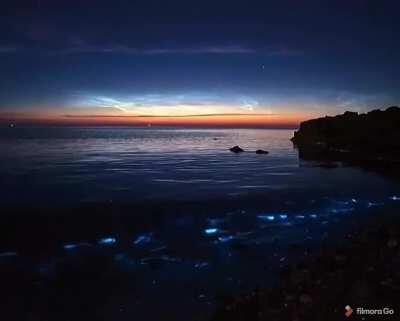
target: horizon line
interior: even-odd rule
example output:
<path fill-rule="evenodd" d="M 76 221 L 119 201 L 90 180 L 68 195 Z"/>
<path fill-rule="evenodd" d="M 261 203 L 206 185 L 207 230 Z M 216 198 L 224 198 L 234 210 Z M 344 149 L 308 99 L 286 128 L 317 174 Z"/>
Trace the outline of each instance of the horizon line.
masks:
<path fill-rule="evenodd" d="M 102 117 L 109 118 L 165 118 L 173 118 L 196 117 L 209 117 L 240 116 L 278 116 L 281 114 L 273 113 L 210 113 L 208 114 L 198 114 L 176 115 L 151 115 L 147 114 L 141 115 L 98 115 L 95 114 L 81 115 L 64 114 L 63 117 L 72 118 L 104 118 Z"/>
<path fill-rule="evenodd" d="M 145 124 L 125 124 L 89 123 L 85 124 L 75 123 L 44 122 L 23 122 L 18 123 L 11 123 L 14 125 L 13 128 L 24 127 L 117 127 L 140 128 L 167 128 L 210 129 L 260 129 L 293 130 L 298 129 L 298 126 L 290 125 L 247 125 L 217 125 L 195 124 L 163 124 L 151 125 L 149 126 Z M 10 127 L 9 124 L 0 121 L 0 127 Z"/>

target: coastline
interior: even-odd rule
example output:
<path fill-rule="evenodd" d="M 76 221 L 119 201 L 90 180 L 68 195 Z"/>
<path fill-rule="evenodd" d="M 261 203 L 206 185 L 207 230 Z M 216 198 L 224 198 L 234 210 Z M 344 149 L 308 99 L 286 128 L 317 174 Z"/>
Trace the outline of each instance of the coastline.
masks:
<path fill-rule="evenodd" d="M 309 120 L 301 123 L 299 129 L 295 131 L 292 140 L 294 147 L 298 149 L 300 159 L 309 160 L 314 160 L 326 162 L 342 162 L 347 165 L 355 166 L 383 174 L 387 177 L 393 177 L 398 179 L 400 175 L 400 107 L 393 106 L 383 110 L 374 110 L 364 114 L 360 114 L 353 112 L 346 112 L 343 114 L 332 117 L 325 117 Z"/>
<path fill-rule="evenodd" d="M 321 247 L 321 252 L 314 258 L 306 259 L 301 263 L 291 265 L 281 271 L 280 279 L 277 286 L 272 288 L 258 289 L 240 296 L 232 296 L 221 303 L 212 321 L 235 321 L 266 320 L 285 321 L 289 320 L 304 321 L 322 320 L 333 321 L 345 319 L 345 306 L 351 306 L 356 319 L 361 319 L 362 315 L 357 315 L 357 308 L 372 309 L 394 308 L 394 314 L 382 316 L 386 320 L 398 320 L 400 293 L 400 274 L 397 269 L 400 264 L 400 218 L 397 211 L 386 210 L 348 234 L 345 238 L 351 241 L 348 246 L 337 246 Z M 376 110 L 366 114 L 360 114 L 349 112 L 333 117 L 327 117 L 310 120 L 302 123 L 292 139 L 293 144 L 298 150 L 300 159 L 320 162 L 321 167 L 336 167 L 338 163 L 346 166 L 357 167 L 380 174 L 397 182 L 400 176 L 399 133 L 400 107 L 391 107 L 384 111 Z"/>
<path fill-rule="evenodd" d="M 388 320 L 398 320 L 400 291 L 400 274 L 397 268 L 400 263 L 399 239 L 400 233 L 400 218 L 394 217 L 393 213 L 382 212 L 381 216 L 369 221 L 366 225 L 345 236 L 351 243 L 346 246 L 334 246 L 322 247 L 320 253 L 314 258 L 305 259 L 302 263 L 294 264 L 281 270 L 280 279 L 277 286 L 269 289 L 258 289 L 240 296 L 232 297 L 221 304 L 218 311 L 212 320 L 217 321 L 271 320 L 282 321 L 292 320 L 305 321 L 321 320 L 334 321 L 344 319 L 345 306 L 349 305 L 355 310 L 358 306 L 367 309 L 382 309 L 386 307 L 394 309 L 395 315 L 383 316 Z"/>

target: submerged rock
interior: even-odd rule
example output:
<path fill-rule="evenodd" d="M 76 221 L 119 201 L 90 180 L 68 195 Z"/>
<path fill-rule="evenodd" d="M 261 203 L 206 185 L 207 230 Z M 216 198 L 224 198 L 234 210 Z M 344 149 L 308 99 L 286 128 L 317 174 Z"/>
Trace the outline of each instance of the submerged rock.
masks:
<path fill-rule="evenodd" d="M 259 149 L 257 151 L 256 149 L 256 154 L 269 154 L 269 152 L 265 150 Z"/>
<path fill-rule="evenodd" d="M 236 153 L 240 153 L 245 151 L 240 147 L 236 145 L 236 146 L 233 147 L 229 149 L 231 152 Z"/>

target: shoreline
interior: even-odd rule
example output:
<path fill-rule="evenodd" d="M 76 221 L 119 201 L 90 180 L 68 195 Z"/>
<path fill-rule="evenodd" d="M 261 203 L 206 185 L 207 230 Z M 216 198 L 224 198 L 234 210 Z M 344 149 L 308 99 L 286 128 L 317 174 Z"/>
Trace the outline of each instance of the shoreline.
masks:
<path fill-rule="evenodd" d="M 132 251 L 134 231 L 143 233 L 143 230 L 152 230 L 156 225 L 164 226 L 164 231 L 169 229 L 171 222 L 167 222 L 174 219 L 166 213 L 165 215 L 156 212 L 149 220 L 136 225 L 136 227 L 120 222 L 120 225 L 107 224 L 109 221 L 103 221 L 104 232 L 99 233 L 101 224 L 95 226 L 94 231 L 98 234 L 90 236 L 94 238 L 90 241 L 90 246 L 84 246 L 71 250 L 62 247 L 62 235 L 53 231 L 53 239 L 59 238 L 60 242 L 52 244 L 48 242 L 49 236 L 41 234 L 28 222 L 25 228 L 32 231 L 30 235 L 24 239 L 29 240 L 28 245 L 32 253 L 21 253 L 14 257 L 9 253 L 8 256 L 2 256 L 2 262 L 12 262 L 8 267 L 14 270 L 8 272 L 3 269 L 7 268 L 7 264 L 0 265 L 3 277 L 9 273 L 10 277 L 3 281 L 6 289 L 18 296 L 18 293 L 27 293 L 26 298 L 31 299 L 29 292 L 38 293 L 47 299 L 53 290 L 57 297 L 50 299 L 57 304 L 62 304 L 64 310 L 69 303 L 75 306 L 66 314 L 78 320 L 83 320 L 93 316 L 89 310 L 87 314 L 82 314 L 77 309 L 87 298 L 77 298 L 64 294 L 64 287 L 68 288 L 71 285 L 71 291 L 87 290 L 90 297 L 90 305 L 93 309 L 99 308 L 99 301 L 113 296 L 109 296 L 108 291 L 115 291 L 117 296 L 129 293 L 124 299 L 132 298 L 132 289 L 128 288 L 121 293 L 117 288 L 114 289 L 115 284 L 124 284 L 129 280 L 133 280 L 131 286 L 134 286 L 141 274 L 137 274 L 129 266 L 123 267 L 122 261 L 116 259 L 119 254 L 127 252 L 127 256 L 121 256 L 122 259 L 129 263 L 129 252 Z M 329 226 L 329 233 L 321 244 L 318 234 L 304 232 L 304 237 L 313 236 L 313 244 L 308 242 L 288 243 L 289 247 L 283 252 L 278 247 L 283 247 L 284 238 L 279 237 L 267 249 L 268 257 L 260 261 L 252 261 L 252 255 L 258 255 L 244 245 L 232 243 L 227 245 L 238 254 L 241 253 L 244 261 L 250 264 L 257 264 L 257 275 L 251 276 L 251 274 L 240 278 L 243 282 L 235 292 L 231 292 L 223 287 L 216 288 L 215 295 L 217 296 L 213 298 L 210 290 L 205 297 L 199 288 L 193 290 L 200 297 L 199 301 L 210 299 L 214 307 L 219 298 L 224 298 L 224 303 L 230 296 L 229 293 L 239 293 L 245 288 L 248 294 L 235 296 L 228 304 L 230 310 L 226 311 L 225 305 L 222 314 L 220 309 L 216 317 L 211 320 L 219 321 L 232 320 L 251 320 L 254 312 L 253 294 L 249 294 L 253 284 L 265 284 L 261 286 L 269 286 L 267 281 L 272 278 L 272 284 L 283 284 L 283 287 L 268 290 L 264 288 L 257 288 L 257 302 L 261 300 L 268 300 L 268 305 L 265 305 L 262 316 L 265 316 L 265 320 L 293 320 L 291 318 L 276 318 L 270 314 L 271 311 L 287 316 L 285 311 L 278 311 L 276 306 L 270 306 L 270 298 L 282 298 L 282 291 L 292 293 L 292 296 L 298 295 L 294 300 L 309 300 L 309 296 L 314 297 L 316 295 L 314 291 L 311 294 L 302 292 L 309 284 L 302 285 L 301 283 L 294 285 L 290 283 L 293 278 L 298 278 L 296 270 L 300 267 L 309 271 L 306 273 L 315 275 L 330 272 L 331 261 L 329 261 L 336 249 L 342 249 L 342 245 L 358 237 L 350 232 L 361 223 L 368 222 L 369 225 L 373 225 L 375 221 L 380 222 L 382 217 L 377 216 L 375 212 L 383 209 L 371 207 L 371 215 L 363 215 L 362 208 L 356 215 L 348 215 L 332 218 L 332 224 L 326 225 L 325 232 Z M 160 259 L 154 259 L 151 254 L 139 254 L 144 260 L 150 259 L 148 265 L 149 273 L 153 271 L 163 271 L 165 264 L 182 264 L 178 262 L 159 262 Z M 116 211 L 115 205 L 105 207 L 104 204 L 98 205 L 98 212 L 88 218 L 85 224 L 79 225 L 79 228 L 84 235 L 87 231 L 85 227 L 90 227 L 90 224 L 96 215 L 100 213 L 109 214 L 112 208 Z M 52 306 L 51 309 L 44 306 L 35 307 L 34 314 L 42 317 L 50 312 L 52 316 L 61 316 L 62 310 Z M 116 245 L 99 245 L 99 238 L 109 235 L 110 238 L 119 229 Z M 189 320 L 207 320 L 198 318 L 198 314 L 189 309 L 184 313 Z M 322 259 L 327 264 L 315 272 L 312 267 L 307 266 Z M 306 225 L 307 230 L 312 231 L 316 226 L 320 226 L 323 219 L 312 219 L 312 225 Z M 167 251 L 165 258 L 171 260 L 174 258 L 174 252 L 176 255 L 180 250 L 175 251 L 172 245 L 172 256 Z M 184 255 L 183 264 L 199 264 L 190 260 L 190 252 L 187 257 Z M 267 235 L 275 229 L 280 229 L 280 226 L 271 226 L 262 233 Z M 92 284 L 84 280 L 89 276 L 100 282 L 99 284 Z M 295 310 L 307 314 L 302 305 L 295 304 Z M 388 203 L 388 209 L 397 209 L 397 202 Z M 342 242 L 342 238 L 348 230 L 351 236 Z M 354 248 L 347 257 L 357 257 Z M 191 218 L 206 219 L 204 215 L 194 215 Z M 308 314 L 299 321 L 311 321 Z M 208 260 L 208 253 L 203 252 L 200 256 Z M 43 273 L 37 270 L 39 261 L 46 264 L 40 264 L 40 269 L 44 269 Z M 147 299 L 145 309 L 149 309 L 151 300 Z M 184 234 L 180 240 L 185 240 L 186 243 L 189 239 L 185 239 L 190 235 Z M 163 249 L 163 244 L 154 245 L 155 249 Z M 179 296 L 167 299 L 175 303 Z M 280 281 L 276 281 L 279 270 L 282 277 Z M 260 318 L 258 307 L 256 320 L 264 320 Z M 281 265 L 279 259 L 283 257 L 287 258 Z M 63 223 L 59 216 L 55 217 L 59 223 Z M 182 216 L 187 216 L 182 206 Z M 346 268 L 355 269 L 346 263 Z M 301 293 L 296 292 L 301 284 Z M 224 266 L 227 269 L 224 273 L 229 271 L 229 265 Z M 205 282 L 210 279 L 204 274 Z M 120 221 L 121 216 L 115 218 L 117 222 Z M 343 230 L 338 223 L 343 223 Z M 206 267 L 203 273 L 208 273 Z M 307 310 L 312 304 L 307 304 Z M 327 316 L 324 320 L 331 320 Z M 364 267 L 364 262 L 359 260 Z M 19 281 L 22 274 L 23 280 Z M 44 277 L 38 277 L 44 273 Z M 61 303 L 62 298 L 66 301 Z M 111 318 L 112 314 L 106 315 Z M 199 226 L 200 230 L 204 225 Z M 265 278 L 259 281 L 258 278 Z M 252 308 L 249 310 L 249 303 Z M 210 237 L 205 236 L 210 241 Z M 140 229 L 138 225 L 142 224 Z M 277 257 L 273 256 L 278 253 Z"/>
<path fill-rule="evenodd" d="M 212 321 L 286 321 L 290 320 L 303 321 L 335 321 L 345 319 L 345 306 L 350 306 L 354 311 L 350 317 L 359 320 L 365 316 L 357 315 L 357 308 L 372 309 L 382 309 L 386 307 L 394 310 L 394 315 L 380 316 L 385 320 L 398 320 L 400 312 L 400 273 L 397 269 L 400 265 L 400 217 L 395 213 L 382 212 L 382 214 L 346 237 L 351 241 L 349 245 L 324 248 L 316 258 L 306 260 L 302 263 L 291 265 L 282 271 L 277 287 L 266 289 L 256 289 L 250 293 L 233 297 L 221 304 Z M 374 172 L 396 181 L 400 178 L 399 132 L 398 121 L 400 117 L 400 107 L 391 107 L 384 111 L 377 110 L 364 114 L 348 112 L 341 115 L 310 120 L 302 123 L 299 130 L 295 132 L 292 142 L 299 151 L 299 158 L 304 160 L 322 162 L 321 166 L 334 167 L 336 162 Z"/>
<path fill-rule="evenodd" d="M 254 320 L 261 321 L 265 320 L 285 321 L 289 320 L 308 321 L 319 320 L 335 321 L 344 319 L 345 306 L 350 305 L 354 310 L 358 307 L 382 309 L 386 307 L 392 308 L 396 313 L 392 316 L 384 316 L 389 320 L 398 320 L 400 292 L 400 273 L 398 269 L 400 262 L 400 218 L 387 213 L 381 213 L 381 216 L 376 216 L 364 226 L 346 235 L 346 239 L 350 241 L 350 245 L 321 247 L 321 252 L 314 258 L 307 258 L 300 263 L 290 265 L 281 270 L 278 286 L 267 289 L 256 289 L 249 293 L 232 297 L 221 304 L 211 321 L 249 321 Z"/>

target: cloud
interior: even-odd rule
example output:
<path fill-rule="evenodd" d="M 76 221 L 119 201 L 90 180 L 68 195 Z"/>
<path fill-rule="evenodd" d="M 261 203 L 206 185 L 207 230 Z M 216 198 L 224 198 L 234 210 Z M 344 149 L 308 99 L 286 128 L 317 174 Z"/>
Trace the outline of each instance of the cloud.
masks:
<path fill-rule="evenodd" d="M 58 44 L 34 42 L 29 44 L 21 44 L 17 46 L 6 44 L 0 45 L 0 54 L 8 54 L 22 52 L 40 53 L 54 55 L 102 54 L 118 54 L 125 55 L 148 56 L 177 55 L 202 55 L 206 54 L 213 55 L 225 55 L 229 54 L 236 55 L 247 55 L 258 54 L 271 57 L 276 56 L 286 57 L 293 56 L 299 56 L 304 54 L 302 50 L 293 49 L 282 46 L 276 46 L 272 45 L 268 46 L 237 44 L 213 44 L 191 45 L 161 46 L 137 46 L 128 44 L 94 44 L 78 39 L 74 39 L 64 43 Z"/>
<path fill-rule="evenodd" d="M 285 47 L 268 46 L 261 48 L 237 44 L 223 45 L 209 45 L 187 46 L 165 47 L 147 47 L 143 48 L 131 46 L 117 45 L 106 45 L 102 46 L 94 45 L 81 44 L 79 45 L 56 50 L 50 50 L 51 53 L 56 54 L 79 54 L 92 53 L 113 54 L 136 55 L 146 55 L 150 56 L 163 55 L 195 55 L 210 54 L 214 55 L 237 54 L 260 54 L 266 56 L 283 56 L 283 57 L 304 55 L 301 50 L 289 49 Z"/>
<path fill-rule="evenodd" d="M 138 115 L 117 115 L 101 114 L 103 113 L 97 114 L 92 113 L 90 114 L 65 114 L 62 116 L 69 118 L 118 118 L 122 117 L 127 118 L 175 118 L 198 117 L 208 117 L 241 116 L 279 116 L 279 114 L 271 113 L 256 113 L 258 114 L 250 113 L 221 113 L 199 114 L 195 114 L 173 115 L 151 115 L 146 114 Z"/>
<path fill-rule="evenodd" d="M 99 94 L 81 92 L 77 92 L 74 99 L 70 101 L 70 105 L 78 109 L 82 108 L 97 108 L 98 111 L 102 108 L 112 108 L 123 114 L 130 115 L 172 115 L 176 116 L 183 115 L 217 114 L 258 113 L 268 111 L 255 98 L 248 96 L 233 96 L 230 94 L 203 93 L 199 92 L 159 94 L 153 93 L 134 95 L 110 96 Z"/>
<path fill-rule="evenodd" d="M 243 98 L 241 102 L 241 104 L 240 108 L 246 110 L 250 111 L 254 111 L 255 108 L 259 105 L 258 101 L 255 100 L 250 98 Z"/>
<path fill-rule="evenodd" d="M 113 54 L 136 55 L 147 55 L 151 56 L 160 55 L 167 55 L 182 54 L 186 55 L 201 54 L 252 54 L 257 52 L 255 49 L 248 47 L 238 45 L 220 46 L 205 46 L 183 47 L 154 47 L 142 48 L 130 46 L 116 45 L 105 45 L 101 46 L 95 45 L 87 45 L 83 44 L 81 45 L 57 49 L 50 49 L 46 52 L 53 54 L 63 54 L 67 55 L 80 54 Z"/>
<path fill-rule="evenodd" d="M 335 104 L 339 109 L 343 110 L 350 110 L 354 111 L 363 112 L 375 108 L 380 108 L 386 104 L 388 105 L 393 104 L 393 99 L 386 94 L 382 93 L 372 93 L 366 94 L 346 92 L 347 91 L 339 92 L 335 98 Z"/>
<path fill-rule="evenodd" d="M 109 21 L 102 21 L 99 25 L 85 22 L 78 26 L 48 18 L 44 20 L 34 19 L 29 22 L 24 22 L 13 19 L 8 22 L 12 27 L 13 32 L 11 36 L 0 42 L 0 46 L 6 48 L 3 52 L 27 52 L 57 55 L 101 54 L 146 55 L 150 56 L 165 55 L 224 55 L 228 54 L 241 55 L 260 54 L 266 56 L 296 56 L 303 55 L 303 46 L 299 46 L 298 42 L 294 43 L 286 35 L 287 31 L 280 28 L 273 30 L 283 37 L 275 36 L 265 29 L 264 24 L 255 22 L 245 22 L 238 21 L 222 23 L 153 23 L 129 21 L 126 25 L 108 25 Z"/>

